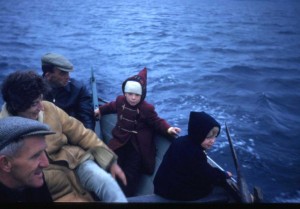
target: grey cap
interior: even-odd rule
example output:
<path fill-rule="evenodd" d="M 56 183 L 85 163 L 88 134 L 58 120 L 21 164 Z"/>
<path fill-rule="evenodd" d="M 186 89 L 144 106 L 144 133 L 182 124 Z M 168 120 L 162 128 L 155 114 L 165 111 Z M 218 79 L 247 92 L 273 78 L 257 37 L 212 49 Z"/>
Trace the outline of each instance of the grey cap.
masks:
<path fill-rule="evenodd" d="M 39 135 L 44 135 L 55 134 L 55 132 L 51 131 L 48 125 L 47 125 L 35 120 L 22 117 L 15 116 L 11 116 L 3 119 L 0 119 L 0 150 L 1 150 L 6 146 L 11 143 L 20 139 L 20 138 Z"/>
<path fill-rule="evenodd" d="M 46 53 L 41 59 L 42 65 L 52 65 L 63 71 L 69 72 L 73 71 L 73 66 L 72 64 L 68 59 L 63 56 L 59 54 L 51 53 Z"/>

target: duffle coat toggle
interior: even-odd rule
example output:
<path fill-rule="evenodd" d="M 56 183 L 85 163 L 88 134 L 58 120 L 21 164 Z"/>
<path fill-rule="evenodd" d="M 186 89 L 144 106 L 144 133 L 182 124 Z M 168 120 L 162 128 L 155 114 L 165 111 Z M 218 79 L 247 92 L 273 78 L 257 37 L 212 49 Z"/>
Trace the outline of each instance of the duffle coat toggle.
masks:
<path fill-rule="evenodd" d="M 139 113 L 139 109 L 133 109 L 129 107 L 125 107 L 127 106 L 124 104 L 122 106 L 122 112 L 119 117 L 119 120 L 120 122 L 118 127 L 122 130 L 126 132 L 131 133 L 137 134 L 138 133 L 136 129 L 137 124 L 137 120 Z"/>

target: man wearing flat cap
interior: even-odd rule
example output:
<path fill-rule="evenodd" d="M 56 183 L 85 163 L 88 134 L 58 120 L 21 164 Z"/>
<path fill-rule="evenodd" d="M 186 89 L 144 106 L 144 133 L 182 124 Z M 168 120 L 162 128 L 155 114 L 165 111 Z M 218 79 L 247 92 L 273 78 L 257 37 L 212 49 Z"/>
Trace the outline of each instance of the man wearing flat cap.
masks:
<path fill-rule="evenodd" d="M 95 122 L 93 112 L 92 98 L 91 95 L 84 84 L 78 80 L 70 77 L 69 73 L 73 71 L 73 66 L 71 62 L 66 58 L 60 54 L 52 53 L 46 53 L 41 59 L 42 68 L 43 72 L 43 76 L 48 82 L 52 88 L 50 92 L 46 95 L 44 95 L 44 99 L 54 103 L 70 115 L 81 121 L 85 126 L 87 128 L 94 130 L 95 126 Z"/>
<path fill-rule="evenodd" d="M 45 135 L 54 134 L 49 128 L 48 126 L 40 122 L 22 117 L 12 116 L 0 120 L 0 202 L 53 202 L 52 197 L 44 180 L 43 169 L 49 166 L 48 158 L 45 153 L 46 146 Z"/>

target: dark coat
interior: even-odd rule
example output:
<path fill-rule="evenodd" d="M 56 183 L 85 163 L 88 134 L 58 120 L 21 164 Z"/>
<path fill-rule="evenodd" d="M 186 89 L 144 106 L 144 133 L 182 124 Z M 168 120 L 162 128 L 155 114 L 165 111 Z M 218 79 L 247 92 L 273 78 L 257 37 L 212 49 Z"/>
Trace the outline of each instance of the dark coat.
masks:
<path fill-rule="evenodd" d="M 195 200 L 205 196 L 211 192 L 214 185 L 218 184 L 221 185 L 225 182 L 227 177 L 226 173 L 217 168 L 212 167 L 207 161 L 207 157 L 205 152 L 201 145 L 201 143 L 205 138 L 209 131 L 215 126 L 220 127 L 220 125 L 212 118 L 204 113 L 192 115 L 190 118 L 189 125 L 189 132 L 187 136 L 183 136 L 178 138 L 172 142 L 169 148 L 166 152 L 154 179 L 154 193 L 169 199 L 180 200 Z"/>
<path fill-rule="evenodd" d="M 156 149 L 154 140 L 154 136 L 155 132 L 162 134 L 167 136 L 167 131 L 170 126 L 165 120 L 159 117 L 155 110 L 154 106 L 150 104 L 145 101 L 143 101 L 136 106 L 132 108 L 127 102 L 125 96 L 118 96 L 115 101 L 109 103 L 105 105 L 100 107 L 101 116 L 102 115 L 113 113 L 117 113 L 118 118 L 116 126 L 113 128 L 112 132 L 113 138 L 109 142 L 108 146 L 113 150 L 115 150 L 121 147 L 126 143 L 131 140 L 137 140 L 133 143 L 138 147 L 138 151 L 141 153 L 143 166 L 143 170 L 145 173 L 152 174 L 154 171 L 155 163 Z M 124 118 L 134 118 L 135 116 L 136 123 L 131 123 L 126 120 L 122 120 L 122 116 Z M 126 108 L 124 112 L 124 104 Z M 130 110 L 126 111 L 128 107 Z M 123 130 L 126 129 L 127 131 Z"/>
<path fill-rule="evenodd" d="M 85 127 L 94 130 L 95 124 L 94 116 L 93 114 L 94 112 L 91 95 L 83 83 L 72 78 L 71 78 L 69 83 L 64 87 L 57 88 L 53 88 L 50 93 L 46 94 L 44 97 L 45 100 L 55 103 L 59 107 L 69 114 L 69 115 L 74 117 L 83 123 Z"/>
<path fill-rule="evenodd" d="M 28 202 L 26 203 L 35 202 L 46 203 L 53 202 L 52 198 L 48 189 L 45 183 L 44 183 L 42 187 L 38 188 L 27 188 L 21 191 L 17 190 L 13 190 L 7 187 L 0 183 L 0 202 L 4 203 L 5 202 L 16 202 Z"/>
<path fill-rule="evenodd" d="M 187 136 L 183 136 L 173 141 L 165 155 L 163 160 L 156 174 L 154 181 L 154 192 L 157 194 L 169 199 L 182 200 L 196 200 L 210 193 L 214 184 L 220 183 L 226 179 L 226 174 L 220 170 L 211 166 L 207 161 L 207 157 L 204 151 L 200 146 L 196 146 L 192 140 L 189 140 Z"/>

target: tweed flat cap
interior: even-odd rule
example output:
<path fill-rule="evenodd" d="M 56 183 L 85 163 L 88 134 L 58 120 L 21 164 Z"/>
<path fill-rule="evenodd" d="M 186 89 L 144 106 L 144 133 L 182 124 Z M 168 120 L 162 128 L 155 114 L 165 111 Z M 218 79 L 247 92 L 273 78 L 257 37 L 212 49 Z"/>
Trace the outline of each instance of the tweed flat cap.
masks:
<path fill-rule="evenodd" d="M 0 150 L 1 150 L 6 146 L 11 143 L 18 140 L 22 137 L 22 138 L 31 136 L 55 134 L 55 132 L 51 131 L 48 125 L 42 123 L 35 120 L 29 119 L 23 117 L 11 116 L 12 117 L 7 117 L 3 119 L 0 119 Z"/>
<path fill-rule="evenodd" d="M 73 71 L 73 66 L 72 64 L 68 59 L 63 56 L 59 54 L 51 53 L 46 53 L 41 59 L 42 65 L 52 65 L 63 71 L 69 72 Z"/>

